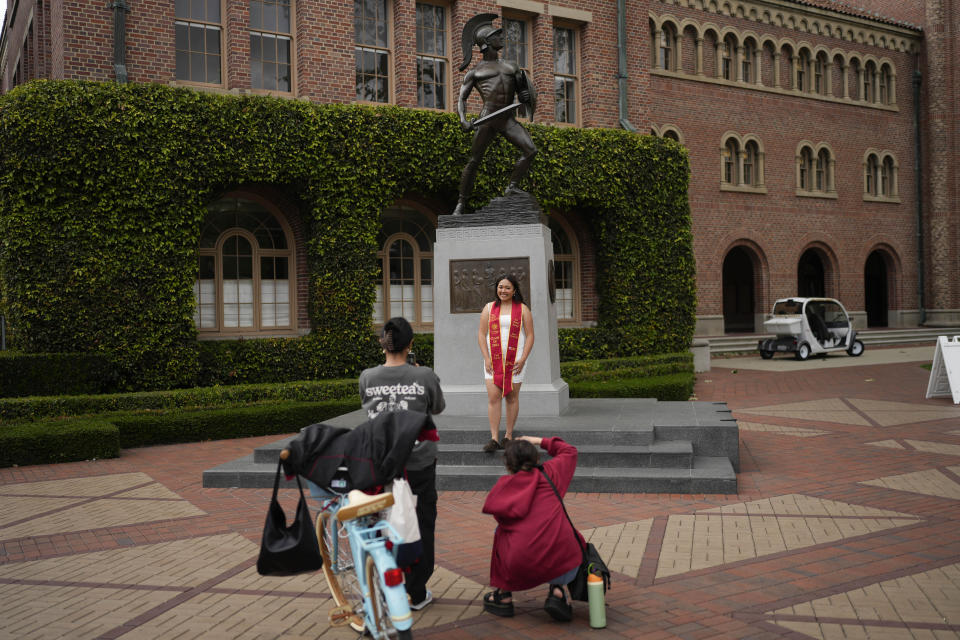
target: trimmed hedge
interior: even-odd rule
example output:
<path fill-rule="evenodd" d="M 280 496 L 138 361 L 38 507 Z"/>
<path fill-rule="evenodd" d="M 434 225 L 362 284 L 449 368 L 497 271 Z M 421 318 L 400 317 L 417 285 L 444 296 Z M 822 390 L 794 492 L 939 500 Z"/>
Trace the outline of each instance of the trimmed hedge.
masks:
<path fill-rule="evenodd" d="M 19 397 L 35 395 L 70 395 L 103 393 L 113 389 L 117 376 L 115 369 L 104 355 L 89 353 L 56 353 L 36 354 L 0 351 L 0 397 Z"/>
<path fill-rule="evenodd" d="M 673 373 L 673 374 L 651 377 L 569 382 L 570 397 L 575 398 L 655 398 L 661 401 L 688 401 L 693 391 L 695 377 L 693 373 Z"/>
<path fill-rule="evenodd" d="M 661 375 L 656 371 L 669 372 L 693 371 L 693 355 L 689 352 L 682 352 L 647 356 L 642 356 L 588 360 L 561 363 L 561 375 L 566 379 L 588 379 L 603 374 L 631 371 L 635 373 L 623 377 L 638 377 L 642 375 Z"/>
<path fill-rule="evenodd" d="M 52 396 L 0 399 L 0 424 L 51 417 L 99 414 L 122 411 L 218 407 L 269 401 L 290 401 L 311 402 L 336 399 L 351 399 L 359 403 L 357 380 L 330 380 L 326 381 L 310 381 L 276 384 L 242 385 L 163 391 L 81 396 Z"/>
<path fill-rule="evenodd" d="M 232 341 L 204 341 L 199 343 L 200 371 L 197 386 L 285 382 L 315 379 L 322 376 L 326 357 L 315 340 L 310 336 L 295 338 L 247 339 Z M 372 331 L 365 341 L 352 347 L 361 370 L 383 363 L 382 351 L 377 337 Z M 415 334 L 412 348 L 420 365 L 433 367 L 433 334 Z"/>
<path fill-rule="evenodd" d="M 119 433 L 117 427 L 106 419 L 96 419 L 25 423 L 0 428 L 0 467 L 4 467 L 54 463 L 119 457 Z"/>
<path fill-rule="evenodd" d="M 221 95 L 161 85 L 38 80 L 18 86 L 0 98 L 0 278 L 4 308 L 15 331 L 16 348 L 31 352 L 91 352 L 104 354 L 116 365 L 121 390 L 158 389 L 193 385 L 201 369 L 193 317 L 199 236 L 207 206 L 228 190 L 251 185 L 281 193 L 294 205 L 305 233 L 311 349 L 324 357 L 313 361 L 311 374 L 323 378 L 353 377 L 368 363 L 381 211 L 404 197 L 417 194 L 453 206 L 471 138 L 461 131 L 455 114 L 390 106 L 330 105 L 260 96 Z M 687 187 L 690 173 L 686 151 L 674 141 L 617 130 L 526 125 L 539 151 L 524 185 L 546 210 L 578 211 L 595 234 L 600 346 L 590 345 L 590 352 L 613 356 L 679 351 L 688 348 L 694 328 L 695 273 Z M 477 209 L 500 192 L 514 166 L 515 148 L 500 138 L 486 152 L 469 205 Z"/>
<path fill-rule="evenodd" d="M 247 407 L 154 414 L 129 415 L 109 418 L 119 431 L 120 444 L 122 448 L 247 437 L 295 432 L 310 424 L 321 422 L 357 409 L 361 406 L 357 398 L 314 402 L 296 402 L 274 403 Z"/>

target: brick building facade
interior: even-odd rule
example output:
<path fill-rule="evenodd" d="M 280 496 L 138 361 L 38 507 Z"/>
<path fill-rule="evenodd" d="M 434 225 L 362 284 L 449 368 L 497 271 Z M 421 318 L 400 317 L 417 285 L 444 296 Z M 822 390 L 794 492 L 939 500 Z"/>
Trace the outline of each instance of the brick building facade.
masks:
<path fill-rule="evenodd" d="M 509 38 L 504 54 L 528 70 L 540 95 L 535 121 L 559 126 L 622 127 L 678 139 L 689 151 L 692 174 L 689 192 L 698 269 L 698 335 L 756 331 L 775 298 L 799 294 L 839 297 L 863 326 L 960 325 L 958 223 L 960 115 L 958 51 L 960 11 L 957 0 L 859 0 L 856 9 L 838 0 L 347 0 L 192 0 L 97 3 L 86 0 L 11 0 L 0 37 L 0 92 L 36 78 L 152 82 L 239 94 L 259 93 L 324 102 L 387 102 L 410 108 L 455 109 L 462 56 L 461 31 L 466 20 L 480 12 L 499 13 Z M 437 216 L 449 213 L 453 203 L 437 202 L 431 194 L 411 194 L 384 215 L 384 278 L 377 315 L 413 312 L 421 329 L 430 329 L 432 294 L 423 273 L 395 276 L 390 258 L 395 242 L 407 242 L 418 258 L 429 259 Z M 556 211 L 552 221 L 566 325 L 595 322 L 594 241 L 580 211 Z M 306 329 L 305 304 L 293 291 L 290 331 Z M 285 205 L 264 206 L 282 219 Z M 285 221 L 294 245 L 297 223 Z M 213 333 L 228 333 L 218 320 Z M 469 110 L 480 110 L 474 95 Z"/>

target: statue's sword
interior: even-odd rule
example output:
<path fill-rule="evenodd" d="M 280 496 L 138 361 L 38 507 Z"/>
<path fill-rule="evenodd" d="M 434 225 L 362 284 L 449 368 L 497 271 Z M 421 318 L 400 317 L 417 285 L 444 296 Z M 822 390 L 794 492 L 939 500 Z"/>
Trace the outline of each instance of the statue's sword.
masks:
<path fill-rule="evenodd" d="M 480 125 L 492 119 L 517 109 L 523 105 L 519 102 L 515 102 L 494 112 L 476 119 L 471 122 L 471 128 L 475 128 Z"/>

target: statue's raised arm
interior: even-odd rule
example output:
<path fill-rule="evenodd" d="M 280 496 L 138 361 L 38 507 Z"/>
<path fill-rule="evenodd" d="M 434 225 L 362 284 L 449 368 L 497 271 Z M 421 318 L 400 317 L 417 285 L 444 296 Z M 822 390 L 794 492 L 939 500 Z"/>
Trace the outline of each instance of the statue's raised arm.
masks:
<path fill-rule="evenodd" d="M 519 184 L 528 172 L 536 150 L 530 135 L 516 119 L 517 110 L 523 109 L 532 117 L 536 102 L 535 90 L 521 69 L 514 63 L 499 59 L 499 53 L 504 45 L 503 30 L 493 26 L 493 20 L 499 17 L 495 14 L 480 14 L 468 20 L 463 31 L 463 44 L 464 60 L 459 69 L 463 71 L 471 64 L 474 46 L 478 46 L 483 57 L 472 70 L 465 75 L 459 93 L 457 109 L 461 124 L 465 131 L 473 131 L 471 156 L 462 173 L 458 202 L 453 215 L 465 213 L 466 202 L 474 186 L 477 170 L 487 148 L 498 133 L 502 135 L 519 149 L 520 153 L 504 195 L 520 191 Z M 466 100 L 475 88 L 484 102 L 479 118 L 471 122 L 466 119 Z"/>

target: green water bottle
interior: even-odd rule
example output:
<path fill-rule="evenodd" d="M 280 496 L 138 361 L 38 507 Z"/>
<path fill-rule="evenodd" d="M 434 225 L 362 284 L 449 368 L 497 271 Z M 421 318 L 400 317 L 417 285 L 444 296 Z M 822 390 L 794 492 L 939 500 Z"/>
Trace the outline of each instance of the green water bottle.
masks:
<path fill-rule="evenodd" d="M 601 577 L 591 573 L 587 578 L 587 590 L 589 609 L 589 623 L 592 628 L 602 628 L 606 627 L 605 601 L 604 592 L 604 583 Z"/>

